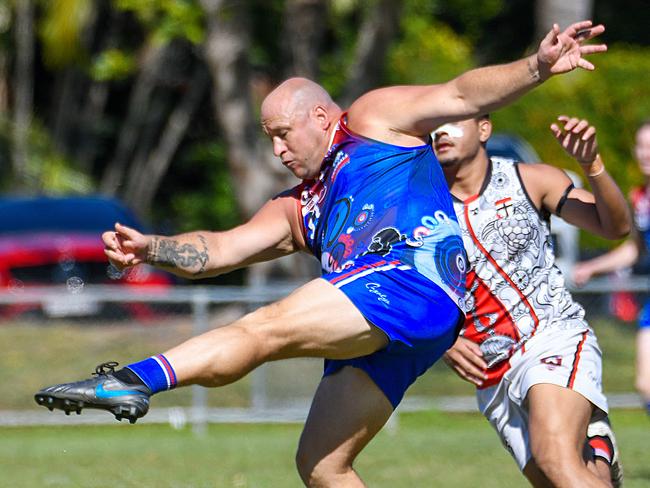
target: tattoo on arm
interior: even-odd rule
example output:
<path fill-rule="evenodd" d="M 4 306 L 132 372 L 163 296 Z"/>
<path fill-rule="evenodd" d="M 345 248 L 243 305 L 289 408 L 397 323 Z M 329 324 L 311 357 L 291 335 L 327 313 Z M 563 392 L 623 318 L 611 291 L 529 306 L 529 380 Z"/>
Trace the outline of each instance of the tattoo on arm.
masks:
<path fill-rule="evenodd" d="M 209 260 L 207 242 L 204 236 L 200 235 L 198 236 L 204 249 L 200 250 L 195 245 L 187 243 L 182 245 L 177 241 L 172 239 L 154 238 L 150 245 L 150 247 L 147 257 L 147 262 L 153 265 L 164 267 L 175 268 L 190 272 L 196 275 L 203 273 Z"/>

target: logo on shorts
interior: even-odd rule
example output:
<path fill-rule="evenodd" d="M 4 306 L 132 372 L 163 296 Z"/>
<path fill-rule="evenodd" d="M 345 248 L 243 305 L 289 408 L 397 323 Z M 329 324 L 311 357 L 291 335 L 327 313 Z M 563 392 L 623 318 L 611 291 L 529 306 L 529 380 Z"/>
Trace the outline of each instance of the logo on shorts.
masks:
<path fill-rule="evenodd" d="M 390 301 L 386 294 L 382 293 L 379 289 L 381 285 L 377 283 L 367 283 L 365 286 L 370 293 L 377 295 L 377 299 L 381 302 L 386 306 L 390 305 Z"/>
<path fill-rule="evenodd" d="M 553 370 L 558 367 L 562 366 L 562 356 L 558 355 L 553 355 L 555 356 L 551 356 L 544 358 L 543 357 L 540 361 L 541 363 L 546 365 L 548 370 Z"/>

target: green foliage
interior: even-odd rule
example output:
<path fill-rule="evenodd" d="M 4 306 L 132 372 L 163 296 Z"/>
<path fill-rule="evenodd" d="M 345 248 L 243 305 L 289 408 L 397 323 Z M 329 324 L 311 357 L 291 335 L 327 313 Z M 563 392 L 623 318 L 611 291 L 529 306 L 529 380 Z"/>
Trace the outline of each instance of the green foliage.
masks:
<path fill-rule="evenodd" d="M 83 194 L 91 192 L 94 188 L 94 184 L 90 176 L 74 168 L 70 161 L 57 151 L 53 144 L 48 131 L 36 121 L 32 121 L 29 135 L 29 151 L 27 165 L 27 177 L 31 190 L 46 194 L 68 194 L 72 193 Z"/>
<path fill-rule="evenodd" d="M 86 56 L 81 40 L 82 33 L 90 17 L 93 8 L 91 0 L 49 0 L 41 2 L 43 6 L 43 16 L 39 23 L 39 32 L 43 45 L 43 57 L 46 64 L 52 68 L 56 68 L 69 65 L 79 61 Z"/>
<path fill-rule="evenodd" d="M 579 71 L 551 79 L 542 86 L 527 95 L 510 107 L 495 113 L 493 118 L 496 131 L 516 133 L 530 142 L 537 150 L 543 161 L 580 172 L 575 162 L 567 156 L 551 135 L 549 127 L 558 115 L 564 114 L 588 119 L 597 129 L 600 150 L 608 169 L 625 193 L 641 182 L 641 177 L 631 152 L 636 127 L 640 120 L 650 114 L 650 100 L 648 93 L 647 74 L 650 70 L 650 49 L 611 45 L 609 53 L 593 58 L 598 70 L 594 72 Z M 614 243 L 600 239 L 585 233 L 581 237 L 586 248 L 611 247 Z"/>
<path fill-rule="evenodd" d="M 203 11 L 197 0 L 114 0 L 116 7 L 122 10 L 132 12 L 153 36 L 157 42 L 166 42 L 178 38 L 185 39 L 195 44 L 199 44 L 204 38 L 205 34 Z"/>
<path fill-rule="evenodd" d="M 124 79 L 131 75 L 137 67 L 135 57 L 119 49 L 108 49 L 98 54 L 91 66 L 90 71 L 91 76 L 97 81 L 120 80 Z"/>
<path fill-rule="evenodd" d="M 241 222 L 241 217 L 238 210 L 230 173 L 227 163 L 226 151 L 223 143 L 207 142 L 198 144 L 190 148 L 178 161 L 173 183 L 176 190 L 170 190 L 170 207 L 167 211 L 167 215 L 182 216 L 182 220 L 173 221 L 174 231 L 181 232 L 199 229 L 207 229 L 214 230 L 231 228 Z M 192 188 L 192 191 L 180 192 L 176 189 L 180 186 L 184 188 Z"/>
<path fill-rule="evenodd" d="M 68 194 L 73 193 L 82 194 L 91 192 L 94 188 L 94 183 L 91 176 L 75 169 L 71 162 L 66 158 L 55 148 L 48 131 L 37 120 L 33 120 L 28 135 L 28 151 L 26 168 L 25 181 L 19 182 L 9 169 L 11 168 L 10 155 L 13 126 L 8 120 L 0 115 L 0 163 L 7 169 L 0 179 L 0 189 L 10 193 L 18 187 L 24 187 L 26 191 L 33 193 L 52 194 Z"/>
<path fill-rule="evenodd" d="M 471 67 L 471 45 L 445 25 L 433 22 L 426 18 L 416 15 L 403 17 L 402 27 L 403 37 L 393 48 L 389 54 L 387 62 L 389 84 L 427 84 L 443 82 L 448 80 Z"/>

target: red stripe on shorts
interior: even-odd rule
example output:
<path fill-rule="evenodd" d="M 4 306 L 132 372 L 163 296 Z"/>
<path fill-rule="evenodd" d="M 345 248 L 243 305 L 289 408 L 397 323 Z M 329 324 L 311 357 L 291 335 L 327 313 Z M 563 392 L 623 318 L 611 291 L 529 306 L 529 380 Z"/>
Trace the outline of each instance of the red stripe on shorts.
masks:
<path fill-rule="evenodd" d="M 579 362 L 582 349 L 587 337 L 588 331 L 584 331 L 582 335 L 583 336 L 577 347 L 576 353 L 575 355 L 571 373 L 567 386 L 570 390 L 573 386 L 577 372 Z"/>

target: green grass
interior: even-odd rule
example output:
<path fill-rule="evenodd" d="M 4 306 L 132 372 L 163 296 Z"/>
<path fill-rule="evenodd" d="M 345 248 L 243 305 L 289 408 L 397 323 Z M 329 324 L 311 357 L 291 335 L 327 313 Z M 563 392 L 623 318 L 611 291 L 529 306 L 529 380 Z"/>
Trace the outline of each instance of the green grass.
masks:
<path fill-rule="evenodd" d="M 0 428 L 0 487 L 81 487 L 85 488 L 116 487 L 228 487 L 239 488 L 262 487 L 301 487 L 293 462 L 300 429 L 300 425 L 211 425 L 205 437 L 195 437 L 189 429 L 174 430 L 167 426 L 118 424 L 110 427 Z M 439 486 L 496 488 L 528 486 L 487 422 L 477 414 L 453 414 L 430 411 L 413 414 L 402 414 L 396 432 L 383 431 L 359 457 L 356 468 L 371 487 L 406 488 Z M 647 445 L 650 421 L 641 410 L 616 411 L 611 414 L 622 451 L 627 488 L 650 487 L 650 468 L 647 462 Z"/>
<path fill-rule="evenodd" d="M 130 426 L 125 423 L 109 427 L 80 427 L 0 428 L 0 487 L 150 487 L 301 487 L 292 460 L 300 432 L 300 425 L 211 425 L 206 437 L 196 438 L 189 429 L 174 430 L 167 426 L 143 425 Z M 394 435 L 384 430 L 358 459 L 357 468 L 371 487 L 409 488 L 438 486 L 494 488 L 528 486 L 486 421 L 479 414 L 448 414 L 436 412 L 402 413 L 398 430 Z M 0 326 L 0 344 L 6 345 L 0 357 L 3 385 L 0 409 L 34 409 L 33 393 L 44 385 L 87 377 L 97 363 L 114 359 L 124 363 L 162 351 L 189 337 L 192 331 L 190 319 L 177 318 L 143 327 L 132 327 L 127 324 L 66 323 L 55 321 L 44 324 L 5 324 Z M 633 392 L 635 327 L 606 320 L 593 320 L 604 354 L 604 388 L 606 392 Z M 650 469 L 647 462 L 647 444 L 650 437 L 650 421 L 641 410 L 616 410 L 611 414 L 622 450 L 628 488 L 650 487 Z M 310 395 L 320 375 L 321 361 L 302 361 L 270 364 L 267 376 L 270 393 L 284 396 Z M 410 395 L 472 395 L 474 390 L 439 362 L 410 389 Z M 248 404 L 251 379 L 245 378 L 231 386 L 210 390 L 209 401 L 211 406 L 243 406 Z M 156 395 L 154 407 L 189 404 L 187 389 Z"/>

